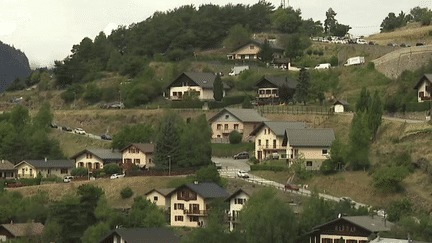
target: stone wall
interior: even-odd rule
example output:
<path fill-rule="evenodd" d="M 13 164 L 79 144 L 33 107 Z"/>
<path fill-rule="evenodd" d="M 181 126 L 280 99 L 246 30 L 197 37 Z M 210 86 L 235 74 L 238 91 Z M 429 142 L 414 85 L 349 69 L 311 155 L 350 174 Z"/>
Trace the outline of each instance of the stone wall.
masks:
<path fill-rule="evenodd" d="M 418 68 L 427 64 L 431 60 L 432 56 L 432 46 L 415 46 L 417 47 L 402 48 L 394 51 L 372 61 L 375 63 L 375 69 L 391 79 L 396 79 L 403 71 L 408 70 L 412 71 Z"/>

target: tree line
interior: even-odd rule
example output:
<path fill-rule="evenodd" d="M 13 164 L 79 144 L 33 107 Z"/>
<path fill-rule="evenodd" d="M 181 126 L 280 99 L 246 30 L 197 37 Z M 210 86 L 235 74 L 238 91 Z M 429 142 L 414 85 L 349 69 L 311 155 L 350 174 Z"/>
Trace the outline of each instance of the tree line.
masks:
<path fill-rule="evenodd" d="M 382 22 L 380 26 L 381 32 L 389 32 L 401 27 L 405 26 L 411 22 L 419 22 L 423 25 L 430 25 L 432 18 L 432 11 L 428 8 L 422 8 L 418 6 L 411 9 L 409 13 L 405 13 L 402 11 L 397 15 L 391 11 L 388 15 Z"/>

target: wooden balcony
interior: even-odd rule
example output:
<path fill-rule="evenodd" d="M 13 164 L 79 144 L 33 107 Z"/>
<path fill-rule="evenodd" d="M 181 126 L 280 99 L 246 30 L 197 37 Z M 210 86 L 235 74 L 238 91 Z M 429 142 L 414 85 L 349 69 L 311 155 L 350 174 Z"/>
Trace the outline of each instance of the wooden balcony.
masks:
<path fill-rule="evenodd" d="M 184 214 L 188 215 L 201 216 L 207 216 L 209 211 L 210 210 L 191 210 L 185 209 L 184 212 Z"/>
<path fill-rule="evenodd" d="M 234 131 L 236 131 L 242 134 L 243 133 L 243 129 L 220 129 L 217 131 L 222 131 L 223 134 L 229 134 Z"/>

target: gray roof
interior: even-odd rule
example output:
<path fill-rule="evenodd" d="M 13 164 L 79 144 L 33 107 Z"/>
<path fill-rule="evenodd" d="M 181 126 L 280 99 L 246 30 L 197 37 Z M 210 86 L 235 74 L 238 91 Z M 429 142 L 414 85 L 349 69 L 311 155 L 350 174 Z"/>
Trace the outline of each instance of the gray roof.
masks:
<path fill-rule="evenodd" d="M 302 147 L 323 147 L 323 146 L 327 147 L 331 146 L 332 143 L 335 138 L 333 129 L 287 129 L 286 132 L 288 141 L 291 146 Z"/>
<path fill-rule="evenodd" d="M 42 160 L 23 160 L 23 161 L 16 165 L 15 167 L 16 167 L 20 164 L 25 162 L 31 165 L 36 168 L 74 168 L 76 164 L 69 160 L 46 160 L 48 161 Z"/>
<path fill-rule="evenodd" d="M 7 160 L 1 160 L 0 163 L 0 170 L 13 170 L 15 169 L 13 164 Z"/>
<path fill-rule="evenodd" d="M 226 108 L 221 111 L 211 118 L 208 120 L 211 122 L 226 112 L 228 112 L 242 122 L 260 122 L 266 121 L 270 120 L 266 118 L 261 116 L 256 110 L 252 109 L 246 109 L 230 108 Z"/>
<path fill-rule="evenodd" d="M 376 216 L 372 218 L 373 217 L 367 216 L 346 216 L 342 218 L 352 223 L 362 227 L 372 232 L 386 231 L 390 231 L 392 226 L 394 225 L 394 223 L 386 221 L 381 217 Z"/>
<path fill-rule="evenodd" d="M 249 196 L 249 197 L 255 192 L 249 189 L 245 189 L 241 188 L 239 189 L 230 195 L 226 200 L 226 201 L 230 201 L 232 198 L 236 196 L 242 192 L 243 192 Z"/>
<path fill-rule="evenodd" d="M 71 159 L 74 159 L 83 154 L 88 152 L 103 160 L 110 160 L 108 159 L 115 160 L 121 160 L 122 158 L 122 153 L 117 150 L 107 149 L 86 149 L 82 151 L 71 157 Z"/>
<path fill-rule="evenodd" d="M 161 195 L 166 196 L 176 189 L 177 188 L 161 188 L 157 189 L 153 189 L 146 193 L 145 195 L 147 195 L 154 191 L 156 191 L 160 193 Z"/>
<path fill-rule="evenodd" d="M 423 83 L 425 77 L 429 82 L 432 82 L 432 74 L 424 74 L 420 79 L 416 85 L 415 85 L 414 89 L 418 89 L 421 84 Z"/>
<path fill-rule="evenodd" d="M 22 237 L 28 235 L 34 236 L 43 234 L 44 226 L 42 223 L 36 222 L 32 222 L 34 223 L 21 223 L 5 224 L 1 224 L 1 228 L 2 227 L 15 237 Z"/>
<path fill-rule="evenodd" d="M 270 130 L 274 132 L 276 136 L 284 136 L 287 129 L 305 129 L 307 125 L 303 122 L 296 122 L 276 121 L 265 121 L 253 131 L 252 131 L 251 135 L 255 135 L 265 126 L 269 127 Z"/>
<path fill-rule="evenodd" d="M 98 242 L 103 242 L 114 234 L 120 235 L 126 242 L 131 243 L 157 243 L 161 242 L 168 243 L 180 243 L 180 238 L 174 234 L 171 230 L 164 228 L 118 228 L 113 230 L 109 235 L 105 237 Z"/>
<path fill-rule="evenodd" d="M 171 82 L 167 87 L 169 87 L 178 79 L 183 75 L 185 75 L 202 88 L 213 89 L 213 86 L 216 76 L 214 73 L 193 72 L 192 72 L 184 72 Z M 223 85 L 224 89 L 229 89 L 229 85 L 228 87 L 224 82 Z"/>
<path fill-rule="evenodd" d="M 408 240 L 402 239 L 386 238 L 378 237 L 373 240 L 369 242 L 371 243 L 409 243 Z"/>
<path fill-rule="evenodd" d="M 173 193 L 182 187 L 187 187 L 189 188 L 204 198 L 225 198 L 229 196 L 229 195 L 223 188 L 212 182 L 213 183 L 201 182 L 203 183 L 194 184 L 188 183 L 190 184 L 185 184 L 179 187 L 178 187 L 173 191 L 169 194 Z"/>
<path fill-rule="evenodd" d="M 344 106 L 348 106 L 349 105 L 348 101 L 341 99 L 337 100 L 333 103 L 333 105 L 340 104 Z"/>
<path fill-rule="evenodd" d="M 298 83 L 298 81 L 286 76 L 266 76 L 257 81 L 256 84 L 257 85 L 261 82 L 265 80 L 269 81 L 271 83 L 280 88 L 281 87 L 285 85 L 286 86 L 289 88 L 294 89 L 297 87 Z"/>

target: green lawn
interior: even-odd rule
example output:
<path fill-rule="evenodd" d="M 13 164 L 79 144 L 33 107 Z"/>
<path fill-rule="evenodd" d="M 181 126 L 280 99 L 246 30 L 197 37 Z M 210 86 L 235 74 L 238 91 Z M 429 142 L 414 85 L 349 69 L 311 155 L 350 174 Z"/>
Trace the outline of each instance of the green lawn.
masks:
<path fill-rule="evenodd" d="M 240 152 L 244 151 L 253 152 L 254 150 L 254 143 L 249 143 L 229 144 L 217 144 L 213 143 L 212 146 L 212 155 L 216 157 L 230 157 Z"/>

